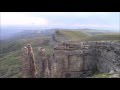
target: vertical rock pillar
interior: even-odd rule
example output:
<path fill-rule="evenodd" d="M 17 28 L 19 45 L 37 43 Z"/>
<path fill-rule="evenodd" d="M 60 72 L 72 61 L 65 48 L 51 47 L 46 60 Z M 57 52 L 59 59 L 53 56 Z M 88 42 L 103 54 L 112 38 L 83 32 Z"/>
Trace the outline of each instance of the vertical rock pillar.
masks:
<path fill-rule="evenodd" d="M 41 64 L 41 70 L 40 74 L 41 78 L 49 78 L 50 76 L 50 60 L 49 62 L 50 56 L 48 55 L 46 55 L 46 50 L 44 48 L 40 47 L 39 48 L 39 53 Z"/>
<path fill-rule="evenodd" d="M 36 78 L 37 77 L 37 73 L 35 61 L 34 54 L 32 48 L 30 44 L 28 44 L 26 48 L 26 45 L 23 50 L 22 61 L 22 77 L 25 78 Z"/>

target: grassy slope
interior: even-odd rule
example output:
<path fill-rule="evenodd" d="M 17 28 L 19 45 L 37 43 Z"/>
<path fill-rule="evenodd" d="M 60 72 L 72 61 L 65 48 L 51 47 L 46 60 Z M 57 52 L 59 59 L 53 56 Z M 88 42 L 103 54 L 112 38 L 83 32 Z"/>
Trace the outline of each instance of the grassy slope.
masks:
<path fill-rule="evenodd" d="M 85 41 L 83 40 L 88 41 L 93 41 L 106 40 L 120 40 L 120 34 L 116 33 L 118 34 L 110 33 L 112 34 L 102 34 L 100 33 L 99 35 L 97 31 L 97 34 L 92 36 L 93 35 L 89 35 L 89 32 L 75 31 L 70 31 L 60 30 L 62 31 L 58 31 L 56 34 L 59 36 L 64 37 L 68 40 L 74 40 L 72 41 L 81 40 Z"/>
<path fill-rule="evenodd" d="M 21 65 L 21 51 L 22 47 L 28 43 L 30 43 L 32 45 L 34 54 L 36 55 L 37 53 L 37 47 L 42 46 L 47 50 L 47 54 L 51 53 L 53 51 L 51 47 L 49 46 L 48 45 L 48 38 L 44 37 L 33 37 L 35 38 L 23 39 L 19 39 L 15 41 L 5 42 L 7 43 L 1 43 L 0 48 L 1 49 L 0 52 L 0 78 L 5 78 L 3 77 L 12 78 L 12 77 L 16 78 L 20 77 L 20 74 L 19 69 Z"/>
<path fill-rule="evenodd" d="M 67 40 L 71 40 L 76 41 L 77 40 L 81 40 L 85 38 L 90 37 L 88 35 L 80 31 L 68 31 L 62 30 L 57 32 L 60 32 L 56 34 L 64 36 Z"/>
<path fill-rule="evenodd" d="M 19 73 L 17 72 L 19 72 L 20 62 L 20 57 L 21 59 L 20 55 L 20 51 L 13 51 L 15 52 L 10 52 L 4 56 L 5 57 L 0 58 L 0 77 L 8 77 L 6 78 L 13 77 L 19 77 Z"/>
<path fill-rule="evenodd" d="M 117 74 L 117 78 L 120 78 L 120 73 L 112 73 L 110 74 L 110 73 L 100 73 L 92 76 L 91 78 L 114 78 L 113 76 L 114 76 L 115 74 Z M 116 78 L 116 77 L 115 78 Z"/>
<path fill-rule="evenodd" d="M 52 54 L 50 53 L 54 51 L 53 50 L 50 46 L 49 47 L 47 41 L 45 41 L 45 42 L 41 44 L 41 42 L 42 42 L 48 38 L 44 37 L 33 37 L 35 38 L 24 39 L 16 40 L 18 41 L 7 42 L 3 44 L 0 44 L 0 50 L 1 48 L 0 57 L 0 77 L 9 77 L 7 78 L 12 77 L 20 77 L 20 75 L 19 68 L 21 64 L 20 65 L 20 61 L 21 57 L 20 58 L 21 52 L 21 48 L 28 43 L 32 44 L 34 53 L 36 56 L 37 52 L 37 48 L 38 46 L 42 46 L 42 47 L 46 48 L 48 54 Z M 68 39 L 71 40 L 91 40 L 89 41 L 98 40 L 118 40 L 120 39 L 119 34 L 111 34 L 107 35 L 107 34 L 90 37 L 87 34 L 80 31 L 68 31 L 62 30 L 62 31 L 57 32 L 58 36 L 63 36 Z"/>
<path fill-rule="evenodd" d="M 88 38 L 86 40 L 90 41 L 94 41 L 105 40 L 120 40 L 120 34 L 101 34 L 103 35 L 99 35 Z"/>

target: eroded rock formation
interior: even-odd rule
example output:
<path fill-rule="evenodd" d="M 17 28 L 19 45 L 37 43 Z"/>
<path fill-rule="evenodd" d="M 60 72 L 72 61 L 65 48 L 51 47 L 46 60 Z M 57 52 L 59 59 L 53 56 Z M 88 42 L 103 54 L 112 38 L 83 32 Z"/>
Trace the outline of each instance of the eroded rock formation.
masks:
<path fill-rule="evenodd" d="M 114 42 L 94 41 L 95 42 L 73 42 L 75 43 L 68 42 L 64 42 L 58 45 L 54 48 L 54 53 L 51 55 L 46 55 L 45 53 L 45 49 L 40 48 L 39 50 L 40 64 L 41 68 L 40 69 L 40 76 L 38 77 L 47 78 L 74 78 L 87 77 L 91 76 L 97 72 L 109 73 L 112 72 L 120 72 L 120 43 Z M 24 58 L 25 60 L 25 57 Z"/>
<path fill-rule="evenodd" d="M 64 57 L 64 55 L 70 58 L 65 59 L 68 60 L 68 69 L 65 70 L 69 73 L 70 78 L 71 77 L 74 77 L 75 74 L 76 76 L 78 72 L 78 77 L 89 76 L 97 72 L 99 72 L 108 73 L 112 71 L 115 72 L 120 72 L 120 43 L 112 42 L 103 42 L 105 41 L 99 42 L 101 41 L 97 42 L 98 41 L 94 42 L 81 42 L 70 44 L 72 43 L 63 43 L 60 45 L 59 45 L 56 47 L 55 48 L 56 55 L 54 56 L 60 55 L 56 53 L 61 53 Z M 63 68 L 63 63 L 62 66 Z"/>
<path fill-rule="evenodd" d="M 36 78 L 37 76 L 37 72 L 36 67 L 35 60 L 32 48 L 30 44 L 28 44 L 28 45 L 24 47 L 22 55 L 22 77 L 25 78 Z"/>

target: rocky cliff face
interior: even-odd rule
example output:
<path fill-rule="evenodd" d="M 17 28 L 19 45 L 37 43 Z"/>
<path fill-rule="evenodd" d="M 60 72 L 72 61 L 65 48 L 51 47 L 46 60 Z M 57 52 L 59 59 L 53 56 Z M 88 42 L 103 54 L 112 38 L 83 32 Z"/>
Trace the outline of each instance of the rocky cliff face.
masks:
<path fill-rule="evenodd" d="M 106 42 L 104 46 L 97 49 L 98 56 L 97 57 L 98 61 L 97 66 L 99 71 L 102 72 L 108 73 L 111 72 L 120 72 L 120 44 L 118 43 L 112 43 L 108 42 L 107 44 Z"/>
<path fill-rule="evenodd" d="M 54 54 L 52 55 L 40 55 L 40 57 L 41 57 L 39 61 L 41 62 L 40 67 L 41 67 L 40 72 L 40 77 L 47 78 L 73 78 L 88 77 L 93 75 L 97 72 L 109 73 L 114 72 L 120 72 L 120 43 L 112 42 L 103 42 L 105 41 L 100 42 L 94 41 L 96 42 L 64 42 L 60 44 L 55 47 L 54 48 Z"/>
<path fill-rule="evenodd" d="M 56 68 L 57 72 L 55 73 L 59 76 L 57 77 L 83 77 L 90 76 L 97 72 L 109 73 L 112 72 L 120 72 L 120 43 L 110 42 L 80 42 L 72 44 L 68 43 L 62 43 L 62 44 L 55 47 L 54 60 L 55 58 Z M 53 63 L 54 65 L 54 62 Z"/>

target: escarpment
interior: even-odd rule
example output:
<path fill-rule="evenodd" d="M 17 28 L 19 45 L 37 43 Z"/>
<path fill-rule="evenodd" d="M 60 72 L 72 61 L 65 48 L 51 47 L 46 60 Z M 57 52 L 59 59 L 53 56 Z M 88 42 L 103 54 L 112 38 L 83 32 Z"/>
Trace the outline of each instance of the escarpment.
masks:
<path fill-rule="evenodd" d="M 68 42 L 64 42 L 54 47 L 54 53 L 50 55 L 45 54 L 45 52 L 46 52 L 44 48 L 39 48 L 38 52 L 39 62 L 37 64 L 39 68 L 36 70 L 39 70 L 39 74 L 38 77 L 41 78 L 74 78 L 89 77 L 93 75 L 98 72 L 103 73 L 117 72 L 119 73 L 120 71 L 120 44 L 119 42 L 101 41 L 82 41 L 80 42 L 72 42 L 74 43 Z M 31 70 L 35 70 L 35 69 L 31 69 L 31 65 L 25 65 L 25 67 L 30 68 Z M 24 54 L 23 60 L 27 62 L 31 60 L 28 58 L 30 60 L 25 60 L 26 56 Z M 34 71 L 30 74 L 34 75 L 35 71 Z M 36 68 L 34 64 L 32 68 Z M 30 69 L 27 69 L 25 70 L 29 70 Z M 29 56 L 28 53 L 27 55 Z M 26 72 L 27 74 L 27 71 Z"/>

